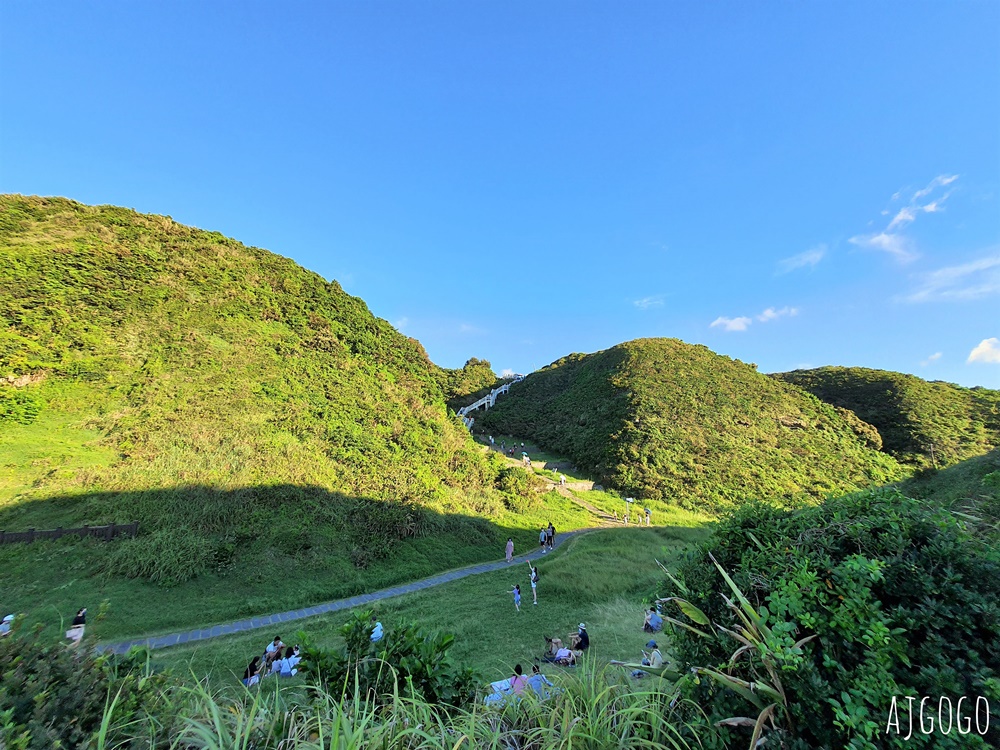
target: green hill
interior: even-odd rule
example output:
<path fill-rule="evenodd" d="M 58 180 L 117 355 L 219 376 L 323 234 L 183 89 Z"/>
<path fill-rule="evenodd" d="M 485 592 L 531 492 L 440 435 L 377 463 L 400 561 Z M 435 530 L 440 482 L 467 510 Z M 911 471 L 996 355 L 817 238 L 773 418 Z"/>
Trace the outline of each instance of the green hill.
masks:
<path fill-rule="evenodd" d="M 455 394 L 493 376 L 488 363 L 474 361 L 461 370 L 445 372 L 430 362 L 421 346 L 371 314 L 363 302 L 284 257 L 161 217 L 108 206 L 90 207 L 67 200 L 2 196 L 0 208 L 0 528 L 10 531 L 140 521 L 140 537 L 108 544 L 77 540 L 0 546 L 0 563 L 5 571 L 4 606 L 36 610 L 47 601 L 95 602 L 114 593 L 121 621 L 109 633 L 128 631 L 121 608 L 134 608 L 136 629 L 151 601 L 184 603 L 198 612 L 156 612 L 161 626 L 219 618 L 324 600 L 496 555 L 510 533 L 527 542 L 545 520 L 511 514 L 497 485 L 502 462 L 476 446 L 458 419 L 447 414 L 442 382 Z M 563 509 L 563 526 L 587 515 L 577 509 Z M 157 593 L 156 584 L 178 586 L 176 594 Z"/>
<path fill-rule="evenodd" d="M 901 461 L 920 466 L 944 466 L 985 453 L 1000 444 L 1000 391 L 978 388 L 971 389 L 944 382 L 929 382 L 915 376 L 894 372 L 861 368 L 825 367 L 778 374 L 774 377 L 801 387 L 827 403 L 854 411 L 859 418 L 875 426 L 881 434 L 883 449 Z"/>
<path fill-rule="evenodd" d="M 820 496 L 893 480 L 902 474 L 896 461 L 880 452 L 881 443 L 877 432 L 850 412 L 827 405 L 798 388 L 758 373 L 755 367 L 673 339 L 639 339 L 591 355 L 573 354 L 531 375 L 492 409 L 477 415 L 477 426 L 503 433 L 530 436 L 544 448 L 561 453 L 609 485 L 640 498 L 665 499 L 696 507 L 723 507 L 753 496 Z"/>

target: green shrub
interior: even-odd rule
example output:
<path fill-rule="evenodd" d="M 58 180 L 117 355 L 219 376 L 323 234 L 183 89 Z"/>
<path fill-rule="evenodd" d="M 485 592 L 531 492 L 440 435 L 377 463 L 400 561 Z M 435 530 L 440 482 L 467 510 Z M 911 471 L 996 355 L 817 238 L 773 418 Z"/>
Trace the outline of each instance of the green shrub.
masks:
<path fill-rule="evenodd" d="M 88 644 L 72 650 L 61 643 L 45 643 L 37 632 L 23 637 L 16 633 L 0 640 L 0 721 L 0 746 L 14 750 L 41 750 L 93 747 L 109 705 L 114 702 L 115 711 L 135 722 L 141 722 L 155 714 L 165 734 L 175 717 L 170 713 L 162 691 L 167 682 L 165 677 L 149 672 L 147 653 L 137 648 L 125 656 L 97 655 Z M 125 727 L 104 727 L 106 747 L 114 747 L 126 734 Z"/>
<path fill-rule="evenodd" d="M 41 401 L 33 395 L 23 390 L 7 386 L 0 386 L 0 423 L 7 422 L 27 425 L 33 423 L 42 408 Z"/>
<path fill-rule="evenodd" d="M 454 635 L 428 632 L 413 624 L 386 628 L 383 639 L 375 644 L 370 641 L 372 627 L 370 620 L 371 610 L 357 613 L 340 629 L 346 646 L 340 651 L 322 648 L 311 644 L 305 634 L 298 635 L 303 643 L 301 669 L 318 686 L 330 691 L 351 690 L 355 681 L 363 694 L 371 692 L 382 702 L 389 702 L 396 693 L 424 701 L 456 707 L 469 703 L 473 699 L 479 678 L 474 670 L 455 665 L 447 654 L 454 643 Z"/>
<path fill-rule="evenodd" d="M 213 543 L 191 528 L 180 526 L 157 530 L 149 535 L 118 541 L 111 546 L 102 566 L 105 573 L 130 578 L 140 578 L 165 586 L 172 586 L 191 579 L 209 569 L 215 559 Z"/>
<path fill-rule="evenodd" d="M 683 667 L 704 666 L 746 681 L 760 681 L 769 663 L 778 672 L 788 708 L 776 708 L 778 723 L 788 727 L 785 748 L 988 747 L 978 735 L 914 735 L 909 742 L 886 732 L 892 696 L 938 697 L 983 696 L 995 707 L 1000 706 L 1000 557 L 995 549 L 977 541 L 953 515 L 937 506 L 912 500 L 891 489 L 846 496 L 812 508 L 785 510 L 762 504 L 747 505 L 720 524 L 710 542 L 683 565 L 679 582 L 670 581 L 662 593 L 682 596 L 713 622 L 739 633 L 740 621 L 721 595 L 734 596 L 709 554 L 746 595 L 768 632 L 761 646 L 741 650 L 741 659 L 729 660 L 740 644 L 730 637 L 706 638 L 685 627 L 676 629 L 675 652 Z M 747 714 L 745 698 L 711 680 L 704 680 L 690 692 L 716 720 Z M 1000 742 L 1000 722 L 994 721 L 988 741 Z M 699 630 L 700 625 L 674 610 L 677 619 Z"/>

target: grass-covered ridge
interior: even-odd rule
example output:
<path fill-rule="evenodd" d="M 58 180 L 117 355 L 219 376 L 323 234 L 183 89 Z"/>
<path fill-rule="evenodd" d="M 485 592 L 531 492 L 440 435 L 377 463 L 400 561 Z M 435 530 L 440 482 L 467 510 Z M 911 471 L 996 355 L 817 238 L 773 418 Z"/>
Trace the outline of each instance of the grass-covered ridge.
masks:
<path fill-rule="evenodd" d="M 116 633 L 142 632 L 139 609 L 156 613 L 159 628 L 228 618 L 240 611 L 264 612 L 423 576 L 499 553 L 509 533 L 529 541 L 547 518 L 519 515 L 496 484 L 503 464 L 474 443 L 457 418 L 447 415 L 442 382 L 470 388 L 492 373 L 487 362 L 449 373 L 431 364 L 421 346 L 370 313 L 364 302 L 283 257 L 164 217 L 58 199 L 2 196 L 0 211 L 0 528 L 13 530 L 140 520 L 140 537 L 134 542 L 105 544 L 69 539 L 52 544 L 0 547 L 0 558 L 12 584 L 5 587 L 6 607 L 34 612 L 52 602 L 62 611 L 111 597 L 113 610 L 137 609 L 130 626 L 119 618 Z M 566 501 L 567 508 L 548 508 L 564 527 L 586 525 L 586 512 Z M 155 608 L 157 585 L 176 586 Z"/>
<path fill-rule="evenodd" d="M 802 496 L 817 497 L 898 479 L 901 469 L 895 460 L 879 451 L 881 444 L 877 431 L 850 412 L 824 403 L 797 387 L 758 373 L 755 367 L 673 339 L 639 339 L 590 355 L 572 354 L 531 375 L 494 408 L 477 417 L 477 426 L 511 434 L 530 435 L 543 447 L 565 455 L 606 484 L 641 498 L 663 499 L 699 507 L 723 507 L 751 497 Z"/>
<path fill-rule="evenodd" d="M 876 427 L 882 437 L 883 449 L 901 461 L 919 466 L 943 467 L 986 452 L 1000 444 L 1000 391 L 981 388 L 967 388 L 940 381 L 929 382 L 913 375 L 855 367 L 823 367 L 777 374 L 775 377 L 803 388 L 825 402 L 853 411 L 861 419 Z"/>

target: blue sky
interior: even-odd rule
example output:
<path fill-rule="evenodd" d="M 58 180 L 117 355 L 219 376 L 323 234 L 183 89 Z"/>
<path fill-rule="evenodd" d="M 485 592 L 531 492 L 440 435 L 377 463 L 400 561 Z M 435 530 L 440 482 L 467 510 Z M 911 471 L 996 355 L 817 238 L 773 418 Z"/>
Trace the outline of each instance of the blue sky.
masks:
<path fill-rule="evenodd" d="M 775 371 L 835 363 L 893 369 L 969 385 L 1000 385 L 1000 2 L 765 3 L 637 2 L 36 3 L 8 0 L 0 6 L 0 190 L 122 205 L 223 233 L 290 257 L 364 299 L 375 313 L 420 340 L 436 363 L 454 367 L 477 355 L 501 370 L 530 371 L 570 352 L 598 350 L 640 336 L 673 336 Z"/>

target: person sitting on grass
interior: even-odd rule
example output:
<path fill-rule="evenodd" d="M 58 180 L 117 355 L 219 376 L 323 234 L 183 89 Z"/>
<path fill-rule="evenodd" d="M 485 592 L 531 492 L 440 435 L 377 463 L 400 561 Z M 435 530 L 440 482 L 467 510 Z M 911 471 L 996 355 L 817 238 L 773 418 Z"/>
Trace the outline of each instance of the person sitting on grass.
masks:
<path fill-rule="evenodd" d="M 590 645 L 589 636 L 587 632 L 585 624 L 581 622 L 578 627 L 577 632 L 569 634 L 570 643 L 570 647 L 573 651 L 577 651 L 581 652 L 587 649 Z"/>
<path fill-rule="evenodd" d="M 0 623 L 0 637 L 6 636 L 10 634 L 13 622 L 15 618 L 15 614 L 7 614 L 3 619 L 2 623 Z"/>
<path fill-rule="evenodd" d="M 241 681 L 245 686 L 250 687 L 259 683 L 261 670 L 261 657 L 254 657 L 247 667 Z"/>
<path fill-rule="evenodd" d="M 663 663 L 663 658 L 655 640 L 650 640 L 646 645 L 651 651 L 642 650 L 643 658 L 641 663 L 645 666 L 657 668 L 662 667 Z M 635 670 L 631 673 L 634 678 L 641 678 L 647 676 L 647 672 L 640 670 Z"/>
<path fill-rule="evenodd" d="M 510 680 L 511 691 L 516 695 L 522 694 L 528 683 L 527 679 L 523 674 L 523 670 L 521 665 L 517 664 L 514 669 L 514 673 Z"/>
<path fill-rule="evenodd" d="M 275 661 L 273 660 L 280 658 L 282 649 L 285 647 L 279 635 L 276 635 L 271 643 L 267 645 L 264 656 L 267 664 L 269 666 Z"/>
<path fill-rule="evenodd" d="M 575 666 L 577 656 L 575 652 L 568 648 L 560 647 L 555 654 L 554 663 L 565 666 Z"/>
<path fill-rule="evenodd" d="M 528 686 L 535 692 L 539 699 L 544 700 L 550 696 L 545 686 L 553 687 L 553 683 L 548 680 L 540 671 L 538 664 L 532 666 L 532 674 L 527 681 Z"/>
<path fill-rule="evenodd" d="M 662 617 L 656 612 L 655 606 L 651 606 L 645 614 L 645 619 L 643 627 L 643 632 L 652 633 L 658 632 L 662 629 L 663 623 Z"/>
<path fill-rule="evenodd" d="M 284 658 L 280 659 L 275 662 L 279 667 L 279 673 L 282 678 L 290 678 L 297 674 L 297 670 L 292 662 L 298 663 L 294 647 L 287 647 Z"/>

